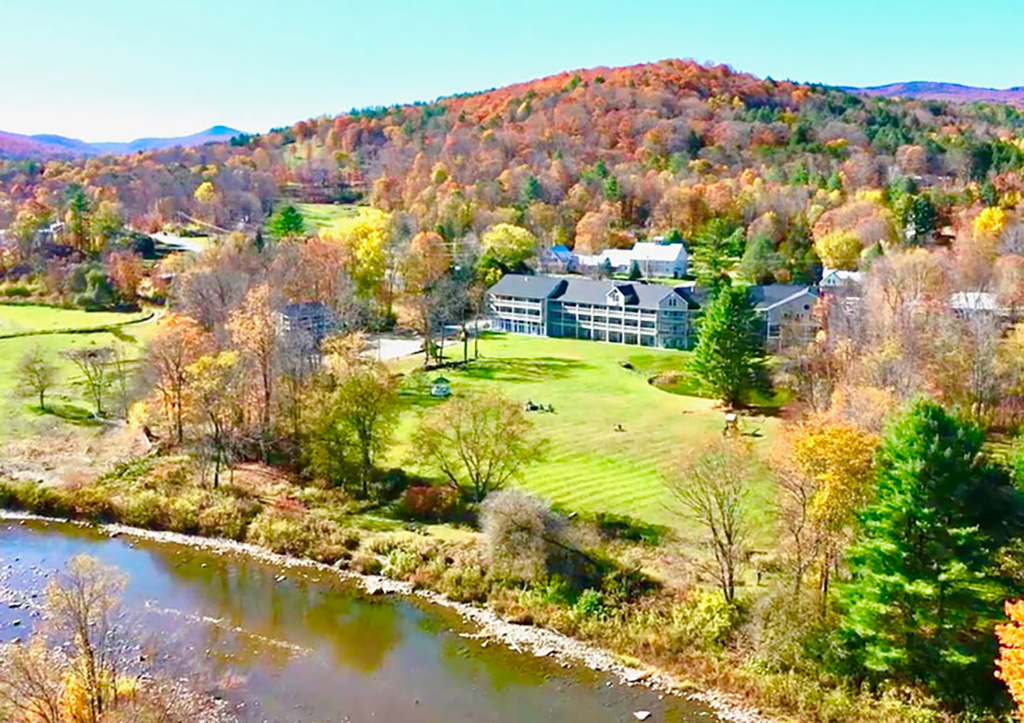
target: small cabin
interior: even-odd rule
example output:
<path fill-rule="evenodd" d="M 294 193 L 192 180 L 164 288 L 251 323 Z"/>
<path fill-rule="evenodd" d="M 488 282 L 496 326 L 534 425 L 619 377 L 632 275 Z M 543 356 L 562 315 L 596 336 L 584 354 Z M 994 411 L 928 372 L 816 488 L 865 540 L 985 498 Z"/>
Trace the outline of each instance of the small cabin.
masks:
<path fill-rule="evenodd" d="M 433 382 L 431 388 L 431 397 L 444 398 L 450 396 L 451 392 L 451 384 L 449 380 L 443 377 L 438 377 Z"/>

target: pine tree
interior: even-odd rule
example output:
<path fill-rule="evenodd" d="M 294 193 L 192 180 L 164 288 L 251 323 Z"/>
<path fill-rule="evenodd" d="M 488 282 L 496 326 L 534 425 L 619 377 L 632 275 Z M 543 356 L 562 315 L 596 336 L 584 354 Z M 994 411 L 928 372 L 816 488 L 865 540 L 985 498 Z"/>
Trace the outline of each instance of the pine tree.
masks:
<path fill-rule="evenodd" d="M 764 390 L 768 388 L 763 338 L 760 330 L 761 322 L 756 315 L 746 287 L 727 286 L 722 288 L 703 314 L 697 326 L 698 341 L 691 364 L 692 369 L 709 389 L 726 405 L 733 406 L 742 402 L 744 395 L 755 390 Z"/>
<path fill-rule="evenodd" d="M 691 265 L 698 286 L 710 289 L 713 294 L 717 294 L 718 290 L 731 283 L 730 271 L 735 267 L 745 246 L 742 227 L 732 228 L 730 224 L 720 219 L 713 219 L 697 235 L 692 245 L 691 254 Z"/>
<path fill-rule="evenodd" d="M 268 231 L 276 238 L 282 238 L 294 235 L 301 235 L 304 231 L 304 222 L 302 216 L 295 207 L 289 205 L 285 207 L 271 217 L 268 223 Z"/>
<path fill-rule="evenodd" d="M 982 430 L 949 414 L 933 401 L 919 400 L 891 424 L 881 444 L 876 463 L 876 498 L 860 515 L 858 537 L 847 553 L 852 579 L 840 588 L 841 634 L 856 669 L 869 678 L 909 681 L 926 685 L 934 694 L 963 704 L 993 697 L 995 690 L 992 663 L 996 650 L 993 632 L 1000 603 L 1008 594 L 996 568 L 998 550 L 1018 525 L 1020 498 L 1003 474 L 982 460 Z"/>
<path fill-rule="evenodd" d="M 632 281 L 640 280 L 643 276 L 638 263 L 634 258 L 631 262 L 628 274 L 628 279 Z"/>

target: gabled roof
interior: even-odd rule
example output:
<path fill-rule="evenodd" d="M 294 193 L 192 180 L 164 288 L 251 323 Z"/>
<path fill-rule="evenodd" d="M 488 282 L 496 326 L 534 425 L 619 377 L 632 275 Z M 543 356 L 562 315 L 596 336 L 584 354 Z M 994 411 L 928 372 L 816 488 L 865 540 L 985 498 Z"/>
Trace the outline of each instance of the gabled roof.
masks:
<path fill-rule="evenodd" d="M 642 261 L 654 261 L 675 262 L 686 253 L 683 243 L 663 244 L 651 242 L 637 242 L 631 250 L 631 255 L 634 259 Z"/>
<path fill-rule="evenodd" d="M 764 312 L 805 295 L 810 295 L 816 298 L 820 295 L 816 287 L 805 285 L 794 285 L 773 284 L 769 285 L 747 286 L 750 299 L 754 305 L 755 311 Z M 710 302 L 710 288 L 695 288 L 692 293 L 699 305 L 704 305 Z"/>
<path fill-rule="evenodd" d="M 543 275 L 506 274 L 490 290 L 490 294 L 505 296 L 509 296 L 539 300 L 552 297 L 562 285 L 566 283 L 564 279 Z"/>
<path fill-rule="evenodd" d="M 773 284 L 772 285 L 750 286 L 749 292 L 756 311 L 766 311 L 796 299 L 804 295 L 818 297 L 818 293 L 813 287 L 805 285 L 795 285 Z"/>

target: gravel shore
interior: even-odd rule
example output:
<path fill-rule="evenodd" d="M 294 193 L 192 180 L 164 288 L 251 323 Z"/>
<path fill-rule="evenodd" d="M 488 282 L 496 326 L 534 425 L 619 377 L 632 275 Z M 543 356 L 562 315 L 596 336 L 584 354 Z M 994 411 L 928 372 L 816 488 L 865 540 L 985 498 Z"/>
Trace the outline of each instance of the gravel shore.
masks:
<path fill-rule="evenodd" d="M 489 609 L 481 606 L 456 602 L 439 593 L 414 588 L 412 584 L 380 576 L 366 575 L 307 560 L 303 560 L 277 554 L 255 545 L 220 539 L 191 536 L 178 533 L 146 530 L 117 524 L 99 525 L 77 522 L 70 523 L 93 528 L 113 537 L 121 535 L 190 547 L 215 552 L 241 554 L 279 567 L 314 569 L 334 574 L 340 579 L 354 583 L 369 595 L 395 594 L 415 597 L 451 609 L 479 629 L 469 637 L 496 641 L 515 651 L 542 657 L 549 657 L 567 666 L 578 665 L 615 676 L 622 684 L 630 686 L 641 685 L 666 695 L 676 695 L 706 705 L 722 720 L 731 723 L 773 723 L 757 710 L 740 705 L 728 695 L 714 690 L 696 692 L 684 690 L 680 681 L 665 672 L 655 668 L 626 666 L 611 652 L 551 630 L 508 622 Z M 68 523 L 64 520 L 0 510 L 0 520 L 15 521 L 33 520 L 54 523 Z"/>

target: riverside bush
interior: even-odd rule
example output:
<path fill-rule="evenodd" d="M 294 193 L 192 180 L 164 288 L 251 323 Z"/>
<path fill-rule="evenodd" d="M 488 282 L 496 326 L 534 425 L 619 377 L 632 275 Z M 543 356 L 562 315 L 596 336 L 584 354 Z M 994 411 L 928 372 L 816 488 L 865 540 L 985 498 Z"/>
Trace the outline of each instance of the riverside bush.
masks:
<path fill-rule="evenodd" d="M 247 540 L 265 547 L 276 553 L 308 558 L 329 564 L 348 558 L 359 542 L 358 535 L 335 522 L 310 514 L 298 516 L 288 515 L 272 509 L 266 509 L 256 516 L 248 527 Z"/>

